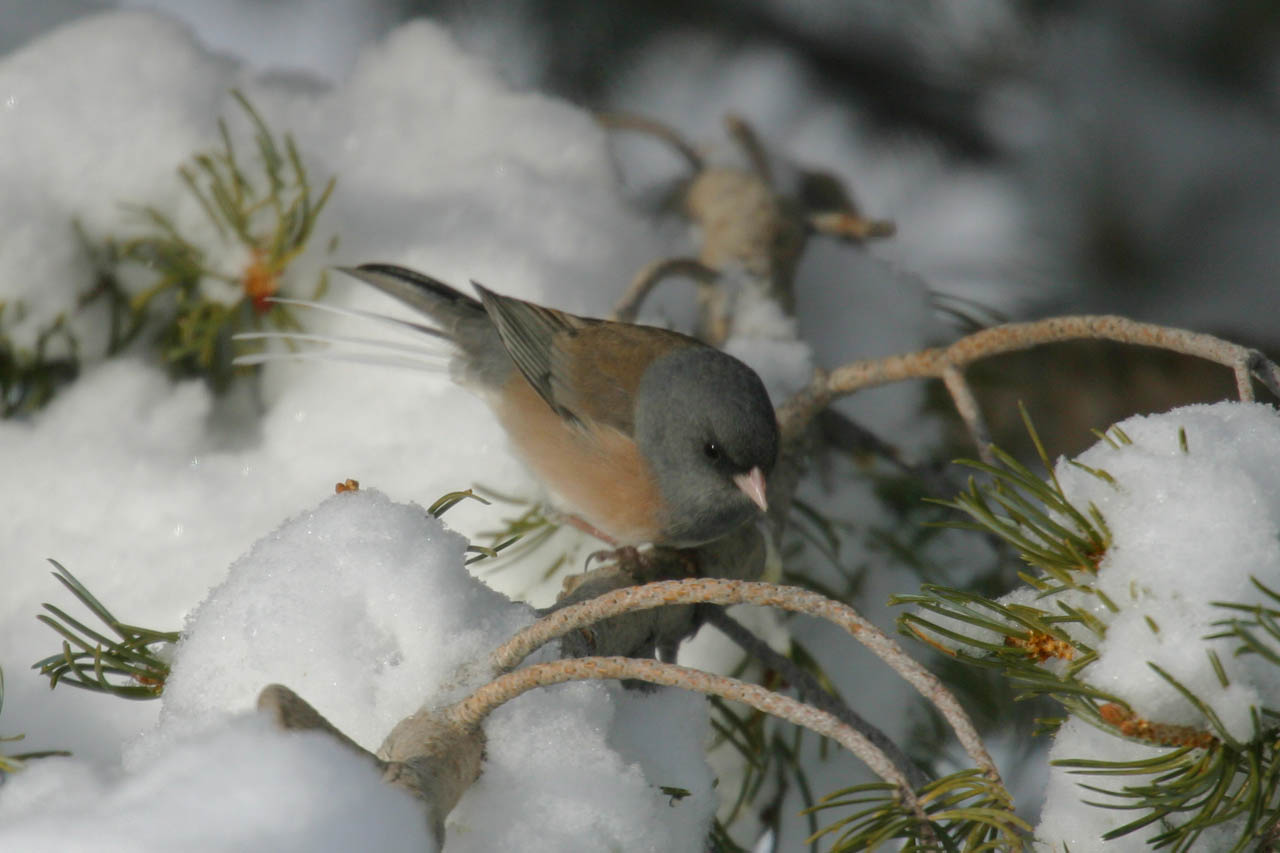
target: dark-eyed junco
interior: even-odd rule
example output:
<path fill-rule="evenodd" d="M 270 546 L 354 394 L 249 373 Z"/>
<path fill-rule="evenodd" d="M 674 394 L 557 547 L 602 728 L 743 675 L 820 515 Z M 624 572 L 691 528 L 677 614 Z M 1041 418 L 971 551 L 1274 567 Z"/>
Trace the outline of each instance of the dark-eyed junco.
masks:
<path fill-rule="evenodd" d="M 767 508 L 765 483 L 777 457 L 779 438 L 775 414 L 760 378 L 742 362 L 691 337 L 659 328 L 585 318 L 497 294 L 475 283 L 479 301 L 421 273 L 393 265 L 368 264 L 342 270 L 380 289 L 431 317 L 456 350 L 452 365 L 455 380 L 485 396 L 521 456 L 551 491 L 557 504 L 596 534 L 618 546 L 650 543 L 688 548 L 718 539 Z"/>

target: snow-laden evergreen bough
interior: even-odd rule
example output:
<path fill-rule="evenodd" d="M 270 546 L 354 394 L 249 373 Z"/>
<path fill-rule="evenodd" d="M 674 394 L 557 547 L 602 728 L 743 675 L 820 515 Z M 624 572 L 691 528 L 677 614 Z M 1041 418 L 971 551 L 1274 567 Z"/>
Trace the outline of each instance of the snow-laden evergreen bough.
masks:
<path fill-rule="evenodd" d="M 921 608 L 901 620 L 908 629 L 969 663 L 996 669 L 1028 696 L 1047 695 L 1059 701 L 1067 716 L 1048 722 L 1055 734 L 1049 788 L 1036 837 L 1049 850 L 1119 849 L 1230 850 L 1267 849 L 1276 839 L 1276 729 L 1280 714 L 1280 482 L 1280 417 L 1270 405 L 1219 402 L 1126 420 L 1102 434 L 1096 446 L 1074 458 L 1056 463 L 1047 482 L 1005 455 L 993 465 L 972 463 L 988 476 L 953 503 L 979 527 L 1009 542 L 1027 563 L 1022 587 L 996 600 L 939 587 L 902 599 Z"/>
<path fill-rule="evenodd" d="M 104 405 L 151 413 L 127 433 L 114 479 L 98 489 L 75 458 L 77 492 L 108 508 L 149 491 L 160 496 L 132 530 L 127 555 L 153 566 L 147 585 L 187 582 L 179 613 L 204 594 L 180 632 L 152 632 L 122 620 L 139 604 L 82 578 L 98 552 L 63 558 L 58 580 L 108 628 L 102 632 L 55 605 L 44 614 L 66 644 L 41 667 L 52 679 L 137 698 L 162 696 L 159 720 L 121 727 L 139 737 L 110 782 L 77 764 L 32 761 L 0 791 L 0 843 L 17 848 L 349 849 L 703 849 L 716 827 L 706 708 L 694 691 L 731 699 L 826 735 L 862 760 L 880 780 L 830 795 L 811 819 L 847 850 L 898 837 L 910 849 L 1015 849 L 1034 843 L 977 729 L 949 689 L 845 603 L 807 589 L 762 582 L 777 565 L 777 538 L 802 515 L 793 493 L 820 438 L 812 426 L 837 401 L 865 388 L 919 377 L 942 380 L 995 481 L 959 500 L 1033 560 L 1032 592 L 1001 601 L 929 587 L 907 629 L 1061 700 L 1070 715 L 1054 747 L 1072 772 L 1101 752 L 1122 781 L 1107 801 L 1136 807 L 1118 821 L 1059 776 L 1037 834 L 1044 843 L 1087 849 L 1106 833 L 1122 844 L 1266 844 L 1275 824 L 1272 663 L 1279 645 L 1270 557 L 1277 519 L 1265 474 L 1277 423 L 1272 410 L 1244 403 L 1170 413 L 1108 434 L 1109 442 L 1044 480 L 1010 463 L 992 444 L 965 369 L 988 356 L 1073 338 L 1098 338 L 1170 349 L 1230 367 L 1243 401 L 1259 380 L 1275 394 L 1279 370 L 1259 353 L 1209 336 L 1112 317 L 1068 317 L 988 328 L 950 344 L 818 371 L 790 316 L 800 257 L 813 233 L 861 242 L 892 233 L 890 224 L 862 218 L 847 192 L 821 171 L 784 168 L 742 119 L 727 122 L 741 156 L 727 169 L 690 154 L 683 210 L 703 230 L 696 250 L 663 236 L 618 199 L 601 133 L 588 116 L 547 99 L 514 93 L 427 24 L 408 25 L 370 53 L 351 82 L 331 92 L 256 79 L 203 52 L 173 25 L 126 13 L 85 21 L 4 60 L 0 84 L 12 91 L 2 174 L 13 198 L 32 199 L 31 219 L 119 253 L 48 253 L 20 279 L 36 320 L 49 321 L 106 272 L 116 276 L 110 312 L 74 314 L 69 328 L 112 351 L 123 341 L 92 325 L 170 297 L 193 311 L 175 355 L 219 354 L 229 306 L 247 317 L 315 280 L 332 247 L 307 241 L 316 231 L 341 234 L 344 252 L 393 259 L 455 277 L 569 288 L 539 302 L 580 301 L 605 314 L 601 284 L 639 269 L 613 307 L 619 317 L 638 317 L 664 277 L 678 273 L 698 283 L 697 333 L 753 363 L 780 402 L 784 470 L 768 523 L 688 553 L 656 551 L 641 578 L 615 564 L 573 576 L 556 607 L 542 613 L 493 591 L 467 572 L 467 561 L 500 549 L 468 544 L 438 518 L 457 496 L 427 510 L 352 487 L 311 510 L 317 469 L 358 464 L 382 490 L 419 494 L 423 469 L 524 484 L 490 427 L 464 403 L 374 374 L 338 391 L 323 374 L 266 374 L 267 414 L 213 445 L 183 440 L 245 415 L 192 383 L 171 387 L 136 365 L 81 351 L 85 371 L 37 421 L 72 447 L 91 447 Z M 857 638 L 939 711 L 967 757 L 963 770 L 917 767 L 897 744 L 717 607 L 738 603 L 809 614 L 839 626 L 841 644 Z M 705 618 L 781 677 L 797 696 L 668 661 Z M 103 70 L 132 75 L 123 90 L 143 94 L 130 121 L 100 111 Z M 200 524 L 171 523 L 166 509 L 186 502 L 235 520 L 195 548 Z M 58 515 L 107 537 L 112 528 L 60 493 Z M 118 242 L 123 199 L 142 209 L 152 231 Z M 218 113 L 248 114 L 255 142 L 245 145 Z M 181 475 L 214 469 L 214 488 L 188 496 Z M 621 679 L 684 687 L 690 693 L 602 688 Z M 1220 529 L 1192 525 L 1206 505 L 1241 523 Z M 889 452 L 844 421 L 855 452 Z M 655 124 L 615 117 L 606 123 L 675 137 Z M 307 174 L 338 176 L 337 189 L 312 192 Z M 885 286 L 906 281 L 863 259 Z M 266 196 L 249 193 L 249 174 L 266 176 Z M 92 140 L 93 146 L 58 149 L 50 139 Z M 923 470 L 890 453 L 892 463 L 921 478 Z M 199 554 L 212 549 L 220 564 L 201 569 Z M 403 460 L 434 452 L 434 468 Z M 295 130 L 278 145 L 268 127 Z M 366 303 L 342 321 L 367 321 Z M 70 291 L 26 285 L 65 281 Z M 336 325 L 324 340 L 347 344 Z M 142 140 L 160 155 L 138 158 Z"/>

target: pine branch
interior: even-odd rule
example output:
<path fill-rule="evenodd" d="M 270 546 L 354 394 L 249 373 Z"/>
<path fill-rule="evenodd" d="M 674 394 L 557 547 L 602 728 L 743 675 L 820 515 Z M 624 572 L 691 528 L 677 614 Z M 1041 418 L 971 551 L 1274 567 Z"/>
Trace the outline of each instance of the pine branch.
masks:
<path fill-rule="evenodd" d="M 60 314 L 37 333 L 33 347 L 20 346 L 13 341 L 9 330 L 24 319 L 24 306 L 20 303 L 0 300 L 0 419 L 28 414 L 42 408 L 61 388 L 79 375 L 79 344 L 67 324 L 65 314 Z"/>
<path fill-rule="evenodd" d="M 927 784 L 919 790 L 920 801 L 938 833 L 943 849 L 967 852 L 1024 850 L 1031 827 L 1012 813 L 1008 792 L 976 769 L 960 771 Z M 904 839 L 903 851 L 936 850 L 914 833 L 893 801 L 891 788 L 883 783 L 870 783 L 847 788 L 830 794 L 810 812 L 852 808 L 859 809 L 817 833 L 808 840 L 834 836 L 833 853 L 872 850 L 894 839 Z"/>
<path fill-rule="evenodd" d="M 3 784 L 5 775 L 20 771 L 28 761 L 46 757 L 69 756 L 71 752 L 63 750 L 43 750 L 10 755 L 0 752 L 0 784 Z M 0 736 L 0 744 L 22 741 L 25 735 Z M 0 668 L 0 712 L 3 712 L 4 698 L 4 679 L 3 670 Z"/>
<path fill-rule="evenodd" d="M 1211 705 L 1161 667 L 1149 662 L 1150 669 L 1197 711 L 1204 722 L 1200 727 L 1145 719 L 1122 700 L 1085 681 L 1087 669 L 1097 656 L 1092 644 L 1106 635 L 1106 620 L 1064 600 L 1065 595 L 1096 597 L 1102 614 L 1119 610 L 1092 582 L 1111 541 L 1105 519 L 1095 506 L 1075 507 L 1064 492 L 1028 419 L 1027 427 L 1049 476 L 1045 481 L 995 447 L 995 464 L 968 462 L 991 478 L 946 504 L 967 514 L 971 520 L 963 525 L 991 533 L 1012 546 L 1037 573 L 1020 575 L 1039 595 L 1028 603 L 996 602 L 976 593 L 925 585 L 919 595 L 895 596 L 893 604 L 913 603 L 916 609 L 899 617 L 900 627 L 961 662 L 996 669 L 1022 689 L 1021 698 L 1045 694 L 1057 700 L 1065 710 L 1114 735 L 1166 750 L 1152 758 L 1126 761 L 1069 759 L 1054 762 L 1076 774 L 1126 780 L 1118 786 L 1084 785 L 1100 798 L 1086 801 L 1093 806 L 1134 811 L 1139 816 L 1103 836 L 1109 841 L 1150 826 L 1158 831 L 1145 840 L 1156 848 L 1191 852 L 1207 829 L 1235 820 L 1242 828 L 1233 850 L 1249 850 L 1273 832 L 1280 814 L 1280 709 L 1256 708 L 1252 736 L 1243 742 L 1228 731 Z M 1280 607 L 1213 601 L 1228 614 L 1204 640 L 1233 637 L 1239 641 L 1238 655 L 1252 654 L 1280 667 Z M 1115 428 L 1099 436 L 1116 448 L 1132 443 L 1122 430 Z M 1230 686 L 1226 671 L 1211 648 L 1204 650 L 1223 687 Z M 1108 471 L 1076 466 L 1111 486 L 1118 485 Z M 1280 594 L 1254 579 L 1254 585 L 1275 605 L 1280 605 Z M 1187 453 L 1186 431 L 1179 435 L 1179 446 Z"/>
<path fill-rule="evenodd" d="M 112 264 L 142 264 L 154 273 L 153 282 L 129 301 L 134 326 L 158 326 L 165 361 L 181 374 L 205 376 L 217 390 L 224 390 L 237 372 L 231 361 L 261 344 L 232 339 L 236 331 L 259 328 L 264 320 L 283 332 L 302 328 L 284 304 L 274 301 L 289 267 L 308 245 L 318 220 L 335 187 L 335 178 L 328 179 L 317 196 L 293 138 L 287 132 L 279 141 L 244 95 L 234 89 L 231 94 L 249 121 L 254 141 L 253 170 L 238 156 L 225 120 L 218 120 L 222 148 L 197 155 L 177 173 L 224 245 L 243 251 L 249 259 L 244 269 L 230 273 L 220 268 L 207 247 L 183 233 L 167 215 L 152 206 L 131 208 L 144 227 L 143 234 L 121 241 L 108 241 L 106 253 Z M 314 289 L 317 296 L 326 288 L 326 276 L 321 272 Z M 222 297 L 207 285 L 217 281 L 227 286 Z"/>
<path fill-rule="evenodd" d="M 52 604 L 42 605 L 48 613 L 36 617 L 63 637 L 62 651 L 36 662 L 32 667 L 49 678 L 51 689 L 61 683 L 131 699 L 155 699 L 162 694 L 169 671 L 168 652 L 181 636 L 178 632 L 166 632 L 134 626 L 120 621 L 68 570 L 55 560 L 49 559 L 55 568 L 53 576 L 116 637 L 111 637 L 89 627 Z"/>

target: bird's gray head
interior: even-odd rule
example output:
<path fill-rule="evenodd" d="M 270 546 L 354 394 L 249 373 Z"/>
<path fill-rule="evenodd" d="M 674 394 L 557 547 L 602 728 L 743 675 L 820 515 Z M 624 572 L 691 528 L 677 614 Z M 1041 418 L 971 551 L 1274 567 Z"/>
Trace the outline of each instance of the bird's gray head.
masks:
<path fill-rule="evenodd" d="M 682 347 L 652 362 L 642 378 L 635 401 L 636 439 L 641 452 L 651 465 L 666 504 L 663 544 L 686 547 L 717 540 L 764 509 L 764 476 L 770 473 L 777 458 L 779 439 L 775 413 L 759 376 L 739 360 L 711 347 Z"/>

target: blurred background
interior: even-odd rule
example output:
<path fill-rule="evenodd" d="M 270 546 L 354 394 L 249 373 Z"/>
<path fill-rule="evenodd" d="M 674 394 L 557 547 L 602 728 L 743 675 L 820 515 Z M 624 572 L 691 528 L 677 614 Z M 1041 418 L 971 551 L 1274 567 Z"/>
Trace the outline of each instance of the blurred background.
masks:
<path fill-rule="evenodd" d="M 115 5 L 158 9 L 187 22 L 208 45 L 264 70 L 341 80 L 363 47 L 406 19 L 423 16 L 445 23 L 465 47 L 495 66 L 517 88 L 545 91 L 592 110 L 627 110 L 660 119 L 698 145 L 724 145 L 723 117 L 730 110 L 747 118 L 775 154 L 837 174 L 869 215 L 896 220 L 899 235 L 874 247 L 876 254 L 923 278 L 931 289 L 980 319 L 1109 312 L 1211 332 L 1276 351 L 1275 285 L 1280 258 L 1280 5 L 1271 0 L 1136 0 L 1122 4 L 1093 0 L 944 0 L 886 3 L 869 0 L 259 0 L 137 0 L 115 4 L 87 0 L 0 0 L 0 51 L 8 51 L 60 22 Z M 1215 368 L 1120 347 L 1074 345 L 979 372 L 997 421 L 1014 391 L 1031 377 L 1059 390 L 1094 383 L 1094 392 L 1061 410 L 1080 415 L 1048 439 L 1067 453 L 1092 440 L 1087 431 L 1125 415 L 1230 393 L 1230 378 Z M 682 167 L 658 142 L 626 140 L 625 174 L 641 194 Z"/>
<path fill-rule="evenodd" d="M 1262 340 L 1276 336 L 1271 297 L 1280 251 L 1280 6 L 1270 0 L 1138 0 L 1122 4 L 1093 1 L 942 0 L 890 3 L 861 0 L 437 0 L 137 0 L 115 4 L 80 0 L 0 1 L 0 49 L 8 50 L 64 20 L 114 5 L 159 9 L 187 22 L 208 45 L 258 67 L 339 80 L 365 45 L 409 17 L 425 16 L 446 23 L 462 44 L 497 67 L 516 87 L 543 90 L 590 109 L 628 109 L 660 118 L 696 142 L 716 141 L 726 110 L 746 116 L 773 147 L 845 175 L 868 210 L 899 220 L 903 262 L 931 276 L 930 282 L 1023 316 L 1058 311 L 1114 311 Z"/>

